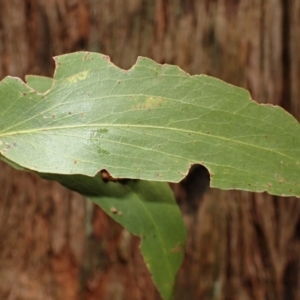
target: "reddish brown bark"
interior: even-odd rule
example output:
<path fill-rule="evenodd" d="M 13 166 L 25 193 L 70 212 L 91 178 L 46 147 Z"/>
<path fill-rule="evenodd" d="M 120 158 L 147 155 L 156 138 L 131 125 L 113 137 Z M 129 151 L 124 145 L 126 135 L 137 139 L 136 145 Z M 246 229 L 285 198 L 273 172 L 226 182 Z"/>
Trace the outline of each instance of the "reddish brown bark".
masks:
<path fill-rule="evenodd" d="M 153 0 L 56 0 L 52 1 L 34 0 L 0 0 L 0 79 L 7 75 L 24 77 L 27 73 L 51 75 L 54 67 L 51 56 L 82 49 L 101 52 L 111 56 L 113 62 L 124 68 L 131 68 L 139 54 L 153 58 L 158 62 L 177 64 L 188 72 L 209 74 L 249 89 L 254 99 L 261 102 L 283 105 L 299 118 L 300 74 L 299 51 L 300 0 L 227 0 L 175 0 L 171 1 Z M 98 208 L 87 202 L 79 195 L 66 190 L 55 183 L 47 182 L 27 173 L 18 172 L 0 163 L 0 299 L 89 299 L 160 299 L 138 251 L 138 238 L 131 236 L 111 220 Z M 199 208 L 184 214 L 189 234 L 184 263 L 178 275 L 176 287 L 176 299 L 229 299 L 300 299 L 299 273 L 300 201 L 293 198 L 272 197 L 265 194 L 211 190 L 199 202 Z"/>

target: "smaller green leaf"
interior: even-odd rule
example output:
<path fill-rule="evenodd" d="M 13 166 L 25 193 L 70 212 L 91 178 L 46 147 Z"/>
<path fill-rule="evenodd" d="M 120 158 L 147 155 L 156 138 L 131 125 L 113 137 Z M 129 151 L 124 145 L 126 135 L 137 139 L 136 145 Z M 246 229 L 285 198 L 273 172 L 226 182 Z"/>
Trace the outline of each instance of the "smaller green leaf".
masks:
<path fill-rule="evenodd" d="M 43 93 L 50 89 L 52 85 L 53 81 L 53 79 L 48 77 L 43 76 L 31 75 L 26 75 L 25 78 L 25 80 L 28 86 L 40 93 Z"/>
<path fill-rule="evenodd" d="M 164 299 L 171 299 L 176 274 L 182 262 L 186 233 L 182 217 L 171 190 L 167 184 L 162 182 L 154 182 L 138 180 L 129 180 L 125 183 L 113 182 L 104 182 L 100 176 L 91 177 L 80 175 L 71 175 L 41 174 L 44 178 L 58 181 L 65 186 L 82 194 L 102 208 L 111 217 L 131 233 L 141 237 L 141 242 L 140 249 L 148 268 L 152 275 L 153 280 Z"/>

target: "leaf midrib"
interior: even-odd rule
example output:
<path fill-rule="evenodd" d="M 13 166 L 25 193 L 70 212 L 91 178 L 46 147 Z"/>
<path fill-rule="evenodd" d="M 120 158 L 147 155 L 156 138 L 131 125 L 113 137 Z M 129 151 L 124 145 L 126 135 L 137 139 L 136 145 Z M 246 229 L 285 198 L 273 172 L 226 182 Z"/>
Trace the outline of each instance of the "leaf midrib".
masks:
<path fill-rule="evenodd" d="M 172 131 L 178 133 L 182 133 L 193 134 L 221 140 L 224 141 L 234 143 L 238 145 L 243 145 L 247 147 L 250 147 L 265 151 L 270 151 L 276 154 L 292 160 L 296 159 L 283 153 L 270 148 L 263 147 L 241 141 L 230 139 L 217 135 L 183 129 L 179 128 L 158 126 L 149 125 L 121 124 L 103 124 L 91 124 L 71 125 L 65 126 L 45 127 L 36 129 L 28 130 L 24 130 L 2 133 L 4 134 L 0 134 L 0 138 L 14 135 L 18 135 L 33 134 L 41 132 L 47 132 L 56 130 L 88 128 L 93 127 L 99 127 L 132 128 L 136 128 L 158 130 L 165 130 Z"/>

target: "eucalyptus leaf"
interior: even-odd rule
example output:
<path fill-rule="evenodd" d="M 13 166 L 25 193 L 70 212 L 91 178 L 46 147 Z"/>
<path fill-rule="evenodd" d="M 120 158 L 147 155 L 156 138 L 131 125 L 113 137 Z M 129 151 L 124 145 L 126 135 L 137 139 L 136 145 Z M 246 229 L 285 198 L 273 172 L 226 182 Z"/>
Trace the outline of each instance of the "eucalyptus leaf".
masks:
<path fill-rule="evenodd" d="M 81 175 L 65 175 L 41 174 L 42 178 L 58 181 L 65 186 L 80 193 L 98 205 L 112 218 L 119 223 L 131 233 L 141 237 L 141 242 L 140 249 L 148 268 L 152 275 L 153 280 L 164 299 L 171 299 L 176 274 L 182 262 L 186 235 L 185 227 L 178 207 L 168 184 L 161 182 L 154 182 L 138 180 L 127 180 L 123 183 L 109 181 L 105 183 L 98 174 L 93 178 Z"/>
<path fill-rule="evenodd" d="M 199 163 L 208 168 L 211 176 L 211 186 L 223 189 L 239 189 L 259 192 L 264 191 L 277 195 L 300 195 L 299 177 L 300 159 L 300 132 L 298 122 L 280 107 L 269 105 L 260 105 L 250 99 L 249 93 L 245 90 L 208 76 L 190 76 L 176 66 L 160 65 L 147 58 L 139 58 L 136 64 L 129 70 L 122 70 L 111 63 L 108 57 L 100 54 L 85 52 L 79 52 L 55 57 L 56 69 L 52 86 L 45 92 L 41 93 L 33 89 L 17 78 L 7 77 L 0 82 L 0 153 L 8 159 L 27 169 L 48 173 L 65 174 L 81 174 L 93 176 L 101 169 L 107 169 L 114 177 L 176 182 L 183 178 L 192 164 Z"/>

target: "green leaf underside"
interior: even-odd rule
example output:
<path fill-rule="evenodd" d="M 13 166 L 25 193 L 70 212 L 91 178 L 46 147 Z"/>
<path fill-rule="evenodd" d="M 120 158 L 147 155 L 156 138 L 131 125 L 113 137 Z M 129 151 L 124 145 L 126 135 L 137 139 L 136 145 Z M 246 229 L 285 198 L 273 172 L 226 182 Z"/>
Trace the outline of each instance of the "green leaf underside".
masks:
<path fill-rule="evenodd" d="M 106 56 L 85 51 L 56 57 L 56 69 L 53 84 L 45 93 L 38 93 L 19 79 L 8 77 L 0 81 L 0 153 L 11 161 L 28 169 L 48 173 L 95 175 L 101 169 L 106 169 L 114 177 L 176 182 L 185 176 L 191 164 L 200 163 L 209 169 L 211 176 L 211 186 L 223 189 L 239 189 L 253 191 L 267 191 L 272 194 L 300 196 L 299 178 L 300 156 L 299 124 L 293 117 L 279 107 L 268 105 L 260 105 L 251 100 L 248 91 L 207 76 L 190 76 L 176 66 L 160 65 L 147 58 L 140 58 L 131 70 L 123 70 L 112 64 Z"/>
<path fill-rule="evenodd" d="M 162 182 L 154 182 L 138 180 L 130 180 L 125 184 L 113 182 L 103 182 L 100 176 L 90 177 L 79 175 L 65 175 L 41 174 L 44 178 L 58 181 L 65 186 L 71 189 L 79 192 L 97 204 L 109 215 L 116 221 L 122 225 L 130 232 L 141 237 L 141 242 L 140 249 L 149 270 L 157 287 L 164 299 L 168 299 L 171 297 L 176 274 L 182 262 L 186 234 L 180 211 L 176 203 L 173 195 L 168 185 Z"/>

